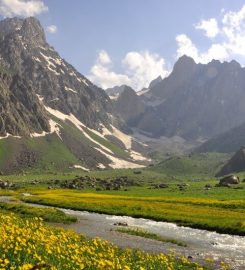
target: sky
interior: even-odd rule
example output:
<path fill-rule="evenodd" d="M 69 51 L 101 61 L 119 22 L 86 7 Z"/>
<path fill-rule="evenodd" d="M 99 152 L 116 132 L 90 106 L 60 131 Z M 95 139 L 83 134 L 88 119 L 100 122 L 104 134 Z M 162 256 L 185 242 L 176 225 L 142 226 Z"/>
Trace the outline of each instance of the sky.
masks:
<path fill-rule="evenodd" d="M 59 53 L 64 58 L 80 72 L 100 87 L 105 88 L 126 84 L 132 87 L 137 91 L 148 86 L 151 81 L 160 75 L 164 78 L 170 73 L 176 60 L 181 56 L 185 54 L 191 57 L 198 63 L 207 63 L 214 59 L 222 61 L 229 61 L 233 59 L 245 66 L 245 0 L 239 0 L 116 0 L 0 0 L 0 15 L 1 19 L 14 16 L 23 17 L 35 16 L 41 21 L 47 36 L 47 40 Z"/>

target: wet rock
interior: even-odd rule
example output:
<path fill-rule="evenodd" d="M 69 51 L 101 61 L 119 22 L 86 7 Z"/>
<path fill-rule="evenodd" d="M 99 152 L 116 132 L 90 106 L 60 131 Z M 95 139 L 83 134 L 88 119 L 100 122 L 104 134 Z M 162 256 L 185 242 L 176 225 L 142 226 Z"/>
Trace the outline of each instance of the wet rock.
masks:
<path fill-rule="evenodd" d="M 127 222 L 117 222 L 112 225 L 117 226 L 122 226 L 127 227 L 128 226 Z"/>

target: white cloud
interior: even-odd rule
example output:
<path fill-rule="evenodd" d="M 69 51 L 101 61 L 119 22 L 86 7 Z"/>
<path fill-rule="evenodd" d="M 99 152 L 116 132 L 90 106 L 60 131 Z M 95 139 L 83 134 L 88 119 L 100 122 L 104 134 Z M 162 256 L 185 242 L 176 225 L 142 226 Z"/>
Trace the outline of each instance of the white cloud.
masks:
<path fill-rule="evenodd" d="M 223 26 L 222 31 L 223 29 L 223 33 L 227 40 L 225 43 L 225 45 L 230 52 L 232 54 L 236 55 L 245 56 L 245 4 L 240 10 L 236 12 L 230 11 L 224 14 L 224 16 L 222 20 Z"/>
<path fill-rule="evenodd" d="M 102 50 L 99 52 L 97 63 L 98 62 L 103 65 L 111 64 L 112 63 L 111 59 L 106 51 Z"/>
<path fill-rule="evenodd" d="M 56 33 L 58 29 L 57 26 L 53 25 L 51 25 L 47 27 L 47 31 L 52 34 Z"/>
<path fill-rule="evenodd" d="M 177 51 L 176 56 L 179 57 L 185 54 L 193 58 L 197 62 L 202 63 L 206 63 L 214 59 L 220 60 L 222 61 L 245 56 L 245 4 L 240 10 L 236 11 L 221 11 L 222 18 L 219 22 L 220 28 L 218 28 L 218 23 L 216 19 L 212 18 L 207 20 L 203 20 L 194 27 L 197 29 L 201 29 L 205 31 L 205 36 L 213 39 L 213 43 L 203 52 L 199 51 L 198 48 L 188 36 L 184 34 L 179 35 L 176 37 L 177 47 Z M 220 40 L 215 40 L 218 34 Z"/>
<path fill-rule="evenodd" d="M 211 45 L 209 49 L 205 52 L 201 54 L 196 46 L 189 37 L 184 34 L 183 34 L 176 36 L 177 46 L 177 58 L 182 57 L 180 56 L 186 55 L 192 57 L 197 63 L 201 63 L 205 64 L 213 60 L 214 59 L 222 61 L 227 59 L 229 57 L 226 47 L 221 44 L 216 43 Z"/>
<path fill-rule="evenodd" d="M 176 36 L 177 48 L 177 58 L 182 57 L 180 56 L 186 55 L 191 57 L 195 60 L 197 61 L 199 57 L 198 54 L 198 50 L 191 40 L 187 35 L 183 34 Z"/>
<path fill-rule="evenodd" d="M 39 0 L 0 0 L 0 14 L 4 17 L 9 17 L 18 16 L 25 17 L 34 16 L 40 14 L 40 13 L 48 11 L 48 7 L 45 5 L 43 1 Z"/>
<path fill-rule="evenodd" d="M 196 25 L 195 28 L 198 29 L 203 30 L 205 31 L 205 35 L 210 38 L 213 38 L 217 36 L 219 32 L 219 29 L 218 24 L 215 18 L 211 18 L 207 20 L 203 20 Z"/>
<path fill-rule="evenodd" d="M 165 60 L 158 55 L 156 54 L 151 54 L 150 52 L 146 51 L 144 52 L 128 52 L 122 62 L 125 68 L 125 71 L 131 80 L 131 85 L 137 90 L 139 90 L 143 88 L 143 87 L 147 87 L 151 81 L 160 75 L 164 78 L 165 77 L 170 73 L 166 70 Z"/>
<path fill-rule="evenodd" d="M 148 51 L 140 52 L 130 52 L 125 55 L 121 62 L 122 64 L 123 73 L 121 74 L 114 71 L 111 69 L 113 68 L 112 61 L 106 51 L 102 50 L 99 54 L 96 61 L 95 65 L 91 68 L 90 73 L 88 76 L 91 81 L 105 89 L 113 86 L 125 84 L 130 86 L 136 90 L 140 90 L 144 87 L 147 87 L 151 81 L 160 75 L 164 78 L 168 73 L 165 66 L 165 62 L 163 58 L 156 54 L 152 54 Z"/>
<path fill-rule="evenodd" d="M 245 4 L 240 10 L 236 12 L 232 11 L 228 11 L 228 12 L 224 14 L 224 16 L 222 20 L 222 23 L 226 25 L 230 25 L 228 26 L 234 28 L 238 28 L 240 29 L 242 25 L 243 22 L 244 24 L 245 14 Z"/>

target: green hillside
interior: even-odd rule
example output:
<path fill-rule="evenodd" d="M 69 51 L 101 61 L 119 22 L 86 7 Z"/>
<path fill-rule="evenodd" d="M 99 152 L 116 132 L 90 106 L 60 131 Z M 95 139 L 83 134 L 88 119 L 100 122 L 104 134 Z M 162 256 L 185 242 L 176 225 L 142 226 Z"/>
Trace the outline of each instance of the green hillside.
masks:
<path fill-rule="evenodd" d="M 207 153 L 203 154 L 194 154 L 169 157 L 156 165 L 148 169 L 150 170 L 163 173 L 167 175 L 170 175 L 178 177 L 189 177 L 194 178 L 213 177 L 216 173 L 221 167 L 231 156 L 227 154 L 213 153 Z"/>

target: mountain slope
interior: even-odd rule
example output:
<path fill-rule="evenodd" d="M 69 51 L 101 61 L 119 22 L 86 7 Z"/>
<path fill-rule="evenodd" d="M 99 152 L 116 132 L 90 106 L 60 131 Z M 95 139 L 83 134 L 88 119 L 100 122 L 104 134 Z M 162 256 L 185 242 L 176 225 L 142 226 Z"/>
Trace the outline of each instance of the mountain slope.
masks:
<path fill-rule="evenodd" d="M 0 77 L 0 101 L 1 105 L 0 112 L 0 136 L 8 136 L 8 134 L 23 135 L 27 135 L 35 131 L 39 131 L 39 132 L 43 130 L 48 131 L 49 125 L 47 114 L 42 106 L 41 106 L 37 97 L 31 90 L 31 85 L 26 81 L 17 75 L 11 75 L 1 64 Z"/>
<path fill-rule="evenodd" d="M 48 166 L 54 163 L 54 167 L 60 168 L 65 164 L 66 168 L 74 166 L 78 168 L 102 168 L 141 167 L 148 160 L 133 150 L 133 138 L 121 132 L 118 128 L 120 121 L 112 115 L 113 106 L 110 100 L 103 90 L 94 85 L 63 59 L 59 55 L 46 41 L 44 31 L 37 19 L 31 17 L 26 19 L 7 19 L 0 22 L 0 53 L 2 70 L 9 72 L 8 77 L 2 72 L 0 103 L 2 110 L 0 127 L 1 143 L 5 153 L 12 149 L 5 158 L 0 159 L 0 167 L 4 172 L 13 167 L 17 170 L 21 168 L 38 166 L 44 162 Z M 61 155 L 52 155 L 51 151 L 56 151 Z M 31 158 L 24 158 L 24 162 L 21 161 L 23 156 Z"/>
<path fill-rule="evenodd" d="M 217 174 L 217 176 L 221 176 L 226 175 L 231 173 L 245 171 L 245 148 L 244 146 L 240 148 L 232 157 L 220 170 Z"/>
<path fill-rule="evenodd" d="M 219 135 L 205 142 L 197 148 L 196 147 L 195 152 L 212 152 L 229 153 L 233 153 L 237 151 L 241 146 L 245 145 L 245 124 L 243 124 Z"/>

